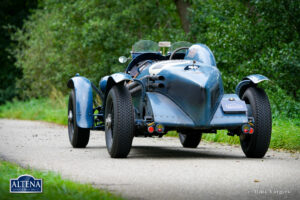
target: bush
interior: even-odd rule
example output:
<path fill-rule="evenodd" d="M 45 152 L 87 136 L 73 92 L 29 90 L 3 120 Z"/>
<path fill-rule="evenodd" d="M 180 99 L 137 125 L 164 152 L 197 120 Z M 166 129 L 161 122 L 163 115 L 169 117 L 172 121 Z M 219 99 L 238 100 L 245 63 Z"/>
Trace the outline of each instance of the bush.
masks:
<path fill-rule="evenodd" d="M 89 78 L 95 83 L 103 76 L 115 72 L 122 71 L 126 68 L 118 63 L 118 57 L 129 53 L 132 44 L 140 38 L 152 39 L 157 40 L 163 39 L 168 40 L 174 40 L 182 31 L 173 28 L 178 26 L 179 21 L 177 17 L 171 18 L 169 16 L 177 16 L 175 6 L 168 1 L 158 1 L 155 3 L 147 1 L 119 1 L 115 0 L 109 1 L 101 1 L 95 0 L 87 1 L 83 0 L 71 1 L 45 0 L 41 9 L 35 11 L 35 12 L 25 24 L 23 30 L 21 30 L 15 35 L 15 39 L 19 42 L 19 47 L 16 52 L 17 62 L 17 66 L 23 69 L 24 76 L 19 82 L 19 87 L 23 88 L 25 96 L 37 97 L 38 96 L 47 96 L 51 85 L 64 92 L 67 90 L 66 85 L 67 80 L 78 72 L 83 75 Z"/>

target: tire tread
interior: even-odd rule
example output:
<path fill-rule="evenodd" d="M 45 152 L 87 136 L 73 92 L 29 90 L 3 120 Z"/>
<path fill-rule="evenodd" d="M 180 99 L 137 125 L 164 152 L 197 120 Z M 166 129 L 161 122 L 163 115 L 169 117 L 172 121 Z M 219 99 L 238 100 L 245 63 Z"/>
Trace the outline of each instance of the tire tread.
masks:
<path fill-rule="evenodd" d="M 108 95 L 112 95 L 116 98 L 112 98 L 113 103 L 114 107 L 113 106 L 114 112 L 114 119 L 113 140 L 113 144 L 110 151 L 108 148 L 108 150 L 112 158 L 125 158 L 129 154 L 132 144 L 134 133 L 134 114 L 132 100 L 131 95 L 128 90 L 124 85 L 118 84 L 113 87 L 110 92 L 115 93 Z"/>

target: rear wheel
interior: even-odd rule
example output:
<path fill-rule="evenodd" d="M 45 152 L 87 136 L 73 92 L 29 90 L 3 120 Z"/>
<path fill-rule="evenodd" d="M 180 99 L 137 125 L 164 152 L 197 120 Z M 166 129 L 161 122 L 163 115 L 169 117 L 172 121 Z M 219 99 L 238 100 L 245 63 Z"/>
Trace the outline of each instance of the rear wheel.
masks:
<path fill-rule="evenodd" d="M 69 140 L 71 144 L 74 148 L 82 148 L 86 147 L 89 141 L 90 134 L 90 130 L 85 128 L 81 128 L 77 126 L 76 119 L 76 104 L 75 93 L 74 89 L 72 89 L 69 97 L 68 110 L 68 130 Z"/>
<path fill-rule="evenodd" d="M 107 96 L 105 110 L 105 133 L 107 150 L 112 158 L 122 158 L 127 157 L 130 151 L 134 134 L 134 112 L 132 102 L 131 95 L 128 90 L 124 85 L 119 84 L 112 87 Z"/>
<path fill-rule="evenodd" d="M 260 88 L 253 87 L 249 87 L 245 92 L 242 97 L 246 104 L 250 104 L 251 111 L 247 114 L 254 118 L 254 133 L 250 135 L 251 134 L 240 134 L 240 141 L 242 149 L 246 156 L 250 158 L 261 158 L 264 156 L 268 149 L 271 137 L 272 125 L 272 119 L 270 106 L 268 98 L 264 90 Z"/>
<path fill-rule="evenodd" d="M 202 133 L 196 132 L 182 132 L 184 133 L 179 133 L 179 138 L 181 143 L 183 147 L 188 148 L 196 148 L 199 144 L 201 140 L 202 136 Z"/>

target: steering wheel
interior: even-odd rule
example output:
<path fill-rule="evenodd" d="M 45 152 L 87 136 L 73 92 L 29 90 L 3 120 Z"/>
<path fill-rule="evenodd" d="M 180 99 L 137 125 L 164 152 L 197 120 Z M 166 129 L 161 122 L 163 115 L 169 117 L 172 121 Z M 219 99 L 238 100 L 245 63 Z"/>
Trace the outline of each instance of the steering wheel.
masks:
<path fill-rule="evenodd" d="M 170 56 L 169 60 L 172 60 L 173 56 L 179 51 L 185 49 L 189 49 L 189 47 L 182 47 L 175 49 Z"/>

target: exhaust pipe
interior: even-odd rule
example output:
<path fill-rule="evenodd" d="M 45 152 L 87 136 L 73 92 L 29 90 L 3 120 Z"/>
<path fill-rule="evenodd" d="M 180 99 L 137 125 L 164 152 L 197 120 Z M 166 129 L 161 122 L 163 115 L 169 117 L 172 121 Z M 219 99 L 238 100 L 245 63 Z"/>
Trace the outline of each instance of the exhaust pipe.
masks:
<path fill-rule="evenodd" d="M 150 85 L 149 86 L 149 87 L 154 88 L 164 88 L 165 87 L 163 83 L 154 83 Z"/>
<path fill-rule="evenodd" d="M 160 76 L 150 76 L 149 79 L 153 81 L 158 80 L 163 81 L 166 79 L 164 78 L 166 77 L 162 76 L 158 75 Z"/>
<path fill-rule="evenodd" d="M 134 94 L 140 91 L 141 89 L 142 91 L 142 86 L 140 85 L 138 86 L 133 88 L 128 91 L 132 94 Z"/>
<path fill-rule="evenodd" d="M 142 84 L 141 86 L 142 81 L 139 81 L 139 83 L 136 79 L 136 81 L 130 83 L 125 86 L 129 89 L 129 90 L 131 94 L 133 94 L 137 92 L 138 92 L 143 89 Z M 150 83 L 148 86 L 153 89 L 156 88 L 163 88 L 166 86 L 162 83 Z M 165 78 L 164 76 L 148 76 L 148 78 L 152 81 L 158 80 L 162 81 L 166 79 Z"/>
<path fill-rule="evenodd" d="M 126 85 L 126 87 L 130 90 L 139 85 L 139 83 L 135 81 L 133 82 L 132 82 Z"/>

